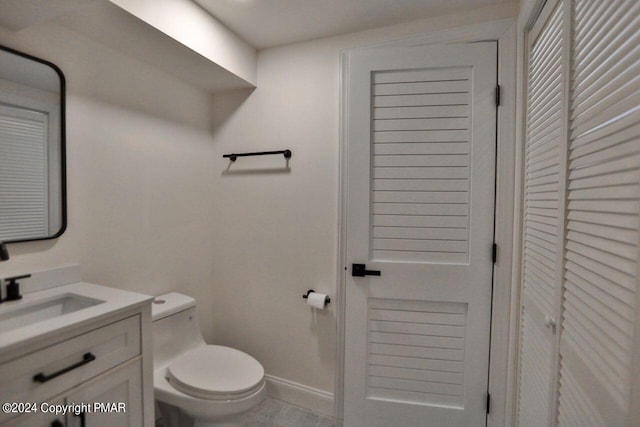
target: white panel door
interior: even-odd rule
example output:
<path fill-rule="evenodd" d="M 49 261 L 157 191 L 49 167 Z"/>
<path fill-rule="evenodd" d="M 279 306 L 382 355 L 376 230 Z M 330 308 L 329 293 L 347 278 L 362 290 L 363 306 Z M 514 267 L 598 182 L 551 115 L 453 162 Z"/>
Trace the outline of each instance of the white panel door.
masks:
<path fill-rule="evenodd" d="M 353 51 L 349 55 L 347 89 L 347 227 L 345 385 L 345 426 L 485 426 L 490 334 L 496 140 L 496 108 L 495 101 L 497 50 L 496 42 L 466 44 L 421 46 Z M 352 277 L 352 264 L 366 264 L 366 270 L 382 271 L 380 276 Z"/>

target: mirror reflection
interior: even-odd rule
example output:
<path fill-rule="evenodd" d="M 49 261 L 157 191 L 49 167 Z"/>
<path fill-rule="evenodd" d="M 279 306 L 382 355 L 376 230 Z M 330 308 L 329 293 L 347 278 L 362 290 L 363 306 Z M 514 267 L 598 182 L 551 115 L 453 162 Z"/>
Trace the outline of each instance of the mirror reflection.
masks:
<path fill-rule="evenodd" d="M 55 65 L 37 58 L 0 46 L 0 241 L 11 242 L 53 238 L 61 235 L 66 226 L 65 169 L 64 160 L 64 111 L 65 84 L 63 74 Z"/>

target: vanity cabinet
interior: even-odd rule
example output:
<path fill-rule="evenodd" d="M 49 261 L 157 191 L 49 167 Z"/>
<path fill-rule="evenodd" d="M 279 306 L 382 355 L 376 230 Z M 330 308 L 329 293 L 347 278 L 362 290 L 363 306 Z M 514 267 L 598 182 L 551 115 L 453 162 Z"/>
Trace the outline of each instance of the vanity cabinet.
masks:
<path fill-rule="evenodd" d="M 135 360 L 119 368 L 81 388 L 67 397 L 66 402 L 76 404 L 87 404 L 93 412 L 84 412 L 78 416 L 71 414 L 65 427 L 83 427 L 82 421 L 84 417 L 84 426 L 91 427 L 109 427 L 113 426 L 124 427 L 135 427 L 143 425 L 142 420 L 143 409 L 142 404 L 142 369 L 140 360 Z M 96 403 L 105 405 L 97 408 L 92 406 Z"/>
<path fill-rule="evenodd" d="M 37 412 L 18 414 L 0 413 L 0 425 L 14 427 L 100 427 L 104 426 L 137 427 L 153 425 L 153 397 L 150 325 L 150 304 L 146 303 L 134 311 L 127 312 L 85 325 L 74 333 L 68 332 L 57 340 L 49 337 L 9 360 L 0 361 L 0 376 L 2 383 L 0 390 L 0 402 L 36 403 Z M 56 404 L 68 407 L 66 414 L 45 411 L 45 407 Z"/>
<path fill-rule="evenodd" d="M 7 422 L 6 427 L 66 427 L 65 416 L 37 411 L 39 412 L 25 414 L 13 419 L 8 424 Z M 56 405 L 60 405 L 64 404 L 64 400 L 48 401 L 47 404 Z"/>
<path fill-rule="evenodd" d="M 143 425 L 142 365 L 140 359 L 136 358 L 88 382 L 62 398 L 47 402 L 46 405 L 84 405 L 91 409 L 77 413 L 58 414 L 39 411 L 35 413 L 25 414 L 11 420 L 6 426 L 11 427 L 110 427 L 114 426 L 123 427 L 137 427 Z"/>

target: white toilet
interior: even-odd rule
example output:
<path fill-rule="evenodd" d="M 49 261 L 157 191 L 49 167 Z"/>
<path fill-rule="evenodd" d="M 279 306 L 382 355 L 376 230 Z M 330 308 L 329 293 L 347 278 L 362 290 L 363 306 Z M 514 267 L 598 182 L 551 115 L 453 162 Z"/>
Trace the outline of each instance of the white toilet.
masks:
<path fill-rule="evenodd" d="M 265 391 L 264 369 L 258 361 L 244 352 L 227 347 L 206 344 L 202 337 L 196 316 L 195 299 L 179 293 L 170 293 L 156 297 L 152 305 L 154 361 L 154 383 L 155 399 L 163 408 L 176 409 L 194 418 L 194 427 L 203 427 L 229 425 L 241 425 L 238 421 L 241 415 L 257 405 L 264 399 Z M 177 427 L 172 424 L 166 427 Z"/>

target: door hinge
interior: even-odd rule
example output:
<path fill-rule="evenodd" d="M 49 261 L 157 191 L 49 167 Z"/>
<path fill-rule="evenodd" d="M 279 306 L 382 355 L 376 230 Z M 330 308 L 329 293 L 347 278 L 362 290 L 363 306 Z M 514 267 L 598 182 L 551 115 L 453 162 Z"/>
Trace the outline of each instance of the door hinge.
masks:
<path fill-rule="evenodd" d="M 491 397 L 489 393 L 487 393 L 486 406 L 486 413 L 489 414 L 490 412 L 490 403 Z"/>
<path fill-rule="evenodd" d="M 496 106 L 500 106 L 501 96 L 501 86 L 499 85 L 497 85 L 495 91 L 495 98 Z"/>
<path fill-rule="evenodd" d="M 495 263 L 496 263 L 497 259 L 497 256 L 498 248 L 496 243 L 493 243 L 492 248 L 492 262 Z"/>

